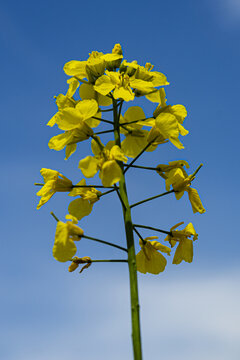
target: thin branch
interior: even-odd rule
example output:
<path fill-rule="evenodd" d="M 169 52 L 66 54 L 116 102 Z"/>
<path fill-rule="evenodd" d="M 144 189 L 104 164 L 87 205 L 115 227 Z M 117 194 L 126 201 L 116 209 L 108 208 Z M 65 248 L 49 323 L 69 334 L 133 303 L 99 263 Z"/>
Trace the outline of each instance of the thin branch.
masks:
<path fill-rule="evenodd" d="M 99 197 L 99 198 L 110 193 L 114 191 L 116 191 L 115 187 L 114 189 L 112 189 L 97 196 Z"/>
<path fill-rule="evenodd" d="M 114 185 L 116 191 L 122 205 L 125 209 L 126 211 L 126 206 L 118 190 L 118 187 Z"/>
<path fill-rule="evenodd" d="M 174 192 L 176 191 L 172 190 L 167 192 L 151 197 L 136 203 L 130 206 L 130 208 L 132 208 L 141 204 L 152 200 L 163 196 Z"/>
<path fill-rule="evenodd" d="M 58 223 L 59 220 L 56 215 L 52 212 L 50 213 L 54 218 Z"/>
<path fill-rule="evenodd" d="M 125 248 L 120 246 L 106 241 L 91 237 L 86 235 L 83 235 L 80 237 L 84 238 L 94 241 L 102 243 L 113 247 L 117 248 L 126 252 L 127 252 L 129 251 Z"/>
<path fill-rule="evenodd" d="M 137 235 L 138 235 L 141 240 L 142 240 L 143 244 L 146 244 L 146 239 L 145 241 L 141 235 L 133 225 L 133 229 Z"/>
<path fill-rule="evenodd" d="M 152 117 L 148 117 L 150 118 L 146 118 L 132 121 L 119 124 L 122 125 L 127 125 L 139 122 L 139 121 L 143 121 L 148 120 L 154 118 Z"/>
<path fill-rule="evenodd" d="M 150 167 L 135 165 L 131 165 L 131 167 L 129 163 L 129 165 L 125 164 L 123 164 L 123 166 L 128 167 L 138 168 L 141 169 L 152 170 L 156 171 L 159 169 L 156 167 Z"/>
<path fill-rule="evenodd" d="M 113 128 L 112 130 L 108 130 L 97 132 L 94 134 L 97 135 L 103 134 L 107 133 L 114 132 Z"/>
<path fill-rule="evenodd" d="M 102 185 L 72 185 L 73 188 L 86 188 L 90 187 L 97 188 L 106 188 L 115 189 L 115 187 L 109 186 L 111 187 L 107 187 Z"/>
<path fill-rule="evenodd" d="M 148 226 L 141 225 L 135 224 L 133 224 L 134 227 L 145 228 L 143 229 L 148 229 L 163 233 L 168 235 L 172 235 L 172 233 L 168 231 L 163 230 L 156 228 Z"/>
<path fill-rule="evenodd" d="M 128 260 L 122 259 L 111 259 L 107 260 L 93 260 L 89 261 L 89 263 L 94 262 L 128 262 Z"/>
<path fill-rule="evenodd" d="M 130 167 L 131 167 L 134 162 L 140 157 L 151 144 L 155 141 L 157 137 L 155 138 L 145 146 L 139 154 L 132 160 L 130 164 L 127 164 L 127 166 L 123 173 L 125 174 L 129 168 Z"/>
<path fill-rule="evenodd" d="M 109 120 L 103 119 L 99 117 L 96 116 L 92 116 L 92 118 L 103 122 L 108 123 L 112 125 L 113 125 L 113 122 Z"/>

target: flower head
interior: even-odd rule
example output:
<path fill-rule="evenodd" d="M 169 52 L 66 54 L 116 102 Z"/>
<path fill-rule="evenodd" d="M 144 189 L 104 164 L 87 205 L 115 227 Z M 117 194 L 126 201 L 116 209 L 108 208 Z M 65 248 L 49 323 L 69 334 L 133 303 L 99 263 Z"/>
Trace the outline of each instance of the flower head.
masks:
<path fill-rule="evenodd" d="M 74 242 L 75 241 L 79 241 L 84 232 L 83 230 L 73 223 L 69 221 L 65 223 L 58 221 L 56 230 L 54 246 L 53 247 L 53 255 L 55 259 L 61 262 L 65 262 L 72 259 L 72 258 L 75 254 L 77 250 L 76 246 Z"/>
<path fill-rule="evenodd" d="M 153 236 L 152 237 L 148 237 L 144 239 L 144 243 L 140 238 L 139 243 L 142 249 L 136 256 L 137 270 L 142 273 L 147 273 L 158 274 L 164 271 L 167 261 L 162 254 L 158 252 L 158 250 L 170 256 L 171 249 L 168 247 L 156 241 L 150 241 L 159 237 Z"/>
<path fill-rule="evenodd" d="M 169 162 L 169 165 L 165 165 L 161 164 L 157 166 L 159 168 L 158 173 L 165 179 L 166 185 L 166 190 L 169 191 L 171 186 L 175 192 L 175 195 L 178 201 L 182 197 L 185 191 L 187 191 L 189 199 L 191 203 L 193 212 L 194 213 L 198 212 L 202 214 L 206 211 L 202 204 L 201 200 L 198 193 L 196 189 L 190 187 L 191 183 L 195 178 L 196 174 L 202 165 L 202 163 L 199 167 L 192 175 L 188 175 L 183 166 L 189 167 L 188 163 L 182 160 L 178 160 L 180 161 Z"/>
<path fill-rule="evenodd" d="M 72 189 L 72 182 L 66 177 L 57 171 L 51 169 L 41 168 L 40 172 L 44 179 L 45 184 L 44 185 L 41 189 L 41 190 L 37 192 L 37 196 L 41 196 L 41 198 L 37 208 L 38 209 L 43 205 L 57 192 L 70 192 Z"/>
<path fill-rule="evenodd" d="M 95 156 L 89 156 L 79 161 L 79 167 L 85 177 L 92 178 L 99 170 L 99 176 L 101 179 L 103 186 L 109 187 L 116 183 L 120 180 L 122 175 L 122 171 L 117 161 L 127 162 L 127 159 L 120 147 L 116 145 L 114 145 L 114 141 L 111 141 L 104 147 L 99 138 L 97 143 L 95 139 L 92 140 L 92 150 Z"/>
<path fill-rule="evenodd" d="M 69 194 L 69 196 L 76 196 L 80 195 L 80 198 L 78 198 L 72 201 L 69 205 L 68 210 L 70 214 L 74 216 L 79 220 L 88 215 L 91 213 L 93 206 L 94 203 L 99 200 L 101 194 L 102 193 L 93 187 L 87 187 L 85 178 L 84 180 L 83 178 L 72 190 Z"/>
<path fill-rule="evenodd" d="M 192 223 L 190 223 L 182 230 L 176 230 L 176 228 L 182 224 L 184 223 L 182 222 L 177 224 L 170 229 L 172 235 L 168 235 L 165 239 L 165 241 L 169 241 L 171 247 L 175 246 L 177 242 L 179 242 L 173 259 L 173 264 L 180 264 L 183 260 L 187 262 L 191 263 L 193 258 L 193 241 L 195 241 L 198 237 L 198 235 L 195 230 Z"/>

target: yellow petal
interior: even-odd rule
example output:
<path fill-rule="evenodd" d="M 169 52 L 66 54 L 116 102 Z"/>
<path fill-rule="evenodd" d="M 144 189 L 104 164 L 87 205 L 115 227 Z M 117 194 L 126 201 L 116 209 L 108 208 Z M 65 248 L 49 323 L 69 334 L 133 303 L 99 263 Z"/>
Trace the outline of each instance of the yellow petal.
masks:
<path fill-rule="evenodd" d="M 121 88 L 115 88 L 114 93 L 113 91 L 113 95 L 115 99 L 120 99 L 118 98 L 125 100 L 125 101 L 129 101 L 134 100 L 134 94 L 131 89 L 132 88 L 127 89 L 123 87 L 119 87 Z"/>
<path fill-rule="evenodd" d="M 103 95 L 106 95 L 113 90 L 115 86 L 107 75 L 102 75 L 101 77 L 97 79 L 95 84 L 94 87 L 95 91 Z"/>
<path fill-rule="evenodd" d="M 91 213 L 93 205 L 94 204 L 90 204 L 89 201 L 82 198 L 78 198 L 78 199 L 73 200 L 69 205 L 68 209 L 69 213 L 75 217 L 79 220 L 86 216 L 87 216 Z"/>
<path fill-rule="evenodd" d="M 150 93 L 145 95 L 146 98 L 152 102 L 157 103 L 161 103 L 161 99 L 159 90 L 155 90 L 157 91 L 154 91 Z"/>
<path fill-rule="evenodd" d="M 187 190 L 190 202 L 191 202 L 193 213 L 194 213 L 198 212 L 202 214 L 203 213 L 206 211 L 202 204 L 201 200 L 198 193 L 196 189 L 189 187 Z"/>
<path fill-rule="evenodd" d="M 93 118 L 90 118 L 84 121 L 84 123 L 88 125 L 89 127 L 94 128 L 98 126 L 101 122 L 101 120 L 96 119 L 92 117 Z M 96 117 L 101 118 L 101 114 L 102 116 L 101 112 L 97 112 L 95 115 Z"/>
<path fill-rule="evenodd" d="M 142 249 L 136 256 L 136 260 L 137 270 L 142 273 L 146 273 L 159 274 L 159 273 L 164 271 L 167 262 L 164 256 L 158 252 L 153 248 L 151 249 L 153 250 L 148 251 L 147 256 L 148 254 L 149 260 Z"/>
<path fill-rule="evenodd" d="M 73 138 L 73 134 L 71 131 L 67 131 L 63 133 L 53 137 L 50 139 L 48 145 L 50 149 L 55 149 L 53 150 L 59 151 L 63 149 L 70 141 L 71 143 L 72 136 Z"/>
<path fill-rule="evenodd" d="M 69 88 L 66 95 L 69 97 L 72 97 L 75 93 L 77 89 L 79 86 L 79 82 L 78 80 L 74 78 L 71 78 L 67 80 L 68 85 L 69 83 Z"/>
<path fill-rule="evenodd" d="M 99 136 L 96 136 L 96 137 L 98 141 L 97 141 L 94 139 L 92 139 L 91 144 L 91 149 L 94 155 L 97 155 L 95 156 L 99 155 L 104 147 L 104 146 L 101 141 Z M 100 143 L 100 147 L 99 145 Z"/>
<path fill-rule="evenodd" d="M 70 76 L 77 76 L 81 78 L 82 77 L 86 77 L 86 61 L 79 61 L 74 60 L 70 61 L 65 64 L 63 69 L 66 74 Z"/>
<path fill-rule="evenodd" d="M 47 126 L 53 127 L 57 121 L 58 119 L 58 114 L 59 116 L 58 112 L 48 121 Z"/>
<path fill-rule="evenodd" d="M 88 156 L 87 157 L 81 160 L 80 160 L 79 164 L 79 168 L 80 168 L 84 176 L 89 178 L 92 177 L 97 173 L 98 169 L 98 161 L 94 158 L 96 157 Z"/>
<path fill-rule="evenodd" d="M 136 89 L 143 92 L 150 92 L 155 90 L 153 86 L 152 82 L 146 81 L 140 79 L 136 79 L 132 80 L 130 78 L 130 83 L 132 88 Z"/>
<path fill-rule="evenodd" d="M 58 220 L 55 237 L 55 242 L 53 248 L 53 255 L 55 259 L 61 262 L 65 262 L 71 259 L 75 254 L 77 250 L 77 249 L 74 243 L 70 238 L 69 240 L 69 234 L 67 224 L 64 223 Z"/>
<path fill-rule="evenodd" d="M 172 250 L 168 247 L 162 244 L 157 241 L 151 241 L 151 245 L 152 245 L 154 249 L 158 250 L 164 253 L 168 253 L 166 254 L 170 255 L 171 251 Z"/>
<path fill-rule="evenodd" d="M 146 132 L 146 135 L 142 137 L 136 137 L 129 134 L 126 137 L 123 141 L 122 140 L 121 147 L 125 155 L 133 158 L 137 156 L 147 144 L 147 138 L 148 132 Z"/>
<path fill-rule="evenodd" d="M 180 123 L 181 124 L 182 124 L 187 115 L 187 111 L 185 107 L 183 105 L 177 104 L 179 105 L 174 105 L 170 107 L 169 107 L 168 111 L 172 113 L 177 119 Z"/>
<path fill-rule="evenodd" d="M 118 145 L 114 145 L 111 149 L 110 151 L 110 155 L 111 159 L 112 159 L 125 162 L 126 163 L 128 159 L 127 158 L 124 154 L 120 147 Z"/>
<path fill-rule="evenodd" d="M 156 119 L 156 125 L 159 129 L 161 133 L 164 137 L 165 139 L 169 139 L 176 147 L 180 149 L 184 148 L 184 147 L 181 143 L 178 138 L 179 134 L 178 122 L 174 115 L 171 114 L 166 112 L 162 112 L 164 113 L 160 113 Z"/>
<path fill-rule="evenodd" d="M 193 244 L 192 240 L 186 238 L 181 240 L 180 240 L 179 244 L 175 252 L 175 254 L 173 260 L 173 264 L 180 264 L 183 260 L 187 262 L 191 263 L 193 259 Z"/>
<path fill-rule="evenodd" d="M 70 145 L 66 145 L 65 156 L 65 160 L 67 160 L 76 150 L 77 146 L 76 144 L 72 144 Z"/>
<path fill-rule="evenodd" d="M 92 117 L 93 116 L 95 116 L 98 111 L 98 105 L 96 101 L 97 100 L 92 99 L 90 100 L 83 100 L 81 101 L 77 104 L 75 109 L 80 112 L 83 121 Z"/>
<path fill-rule="evenodd" d="M 120 180 L 122 176 L 122 172 L 120 167 L 115 160 L 109 160 L 104 163 L 101 169 L 99 176 L 101 179 L 103 186 L 107 187 L 111 186 L 116 183 Z"/>
<path fill-rule="evenodd" d="M 133 106 L 128 108 L 124 115 L 124 122 L 129 122 L 133 121 L 142 120 L 146 118 L 145 114 L 142 108 L 138 106 Z"/>
<path fill-rule="evenodd" d="M 43 178 L 45 183 L 50 180 L 56 180 L 60 174 L 58 171 L 50 169 L 44 168 L 43 167 L 40 171 L 40 175 L 41 174 Z"/>
<path fill-rule="evenodd" d="M 57 121 L 58 127 L 63 130 L 71 130 L 76 128 L 80 125 L 83 120 L 83 115 L 75 108 L 65 108 L 59 112 L 59 115 Z"/>

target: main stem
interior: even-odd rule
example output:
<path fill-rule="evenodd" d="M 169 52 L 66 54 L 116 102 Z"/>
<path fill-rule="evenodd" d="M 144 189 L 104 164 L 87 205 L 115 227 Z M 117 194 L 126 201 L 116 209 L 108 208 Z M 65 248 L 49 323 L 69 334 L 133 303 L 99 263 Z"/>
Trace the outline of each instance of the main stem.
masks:
<path fill-rule="evenodd" d="M 122 176 L 119 182 L 119 193 L 122 199 L 123 204 L 122 205 L 126 236 L 128 252 L 128 264 L 129 270 L 130 288 L 131 306 L 132 328 L 132 340 L 133 344 L 134 360 L 142 360 L 141 338 L 140 329 L 139 301 L 138 294 L 138 285 L 137 278 L 136 259 L 134 241 L 133 229 L 133 225 L 131 217 L 131 211 L 128 199 L 123 164 L 119 163 L 121 167 L 122 171 Z M 116 145 L 121 146 L 119 128 L 119 117 L 116 100 L 114 98 L 113 101 L 114 129 L 114 134 Z"/>

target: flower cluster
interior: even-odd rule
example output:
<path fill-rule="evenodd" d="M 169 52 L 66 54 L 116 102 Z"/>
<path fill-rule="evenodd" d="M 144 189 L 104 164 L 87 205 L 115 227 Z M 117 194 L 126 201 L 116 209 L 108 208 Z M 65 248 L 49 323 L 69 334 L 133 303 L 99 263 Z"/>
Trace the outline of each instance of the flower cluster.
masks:
<path fill-rule="evenodd" d="M 67 81 L 68 87 L 66 93 L 56 96 L 57 111 L 46 125 L 50 127 L 57 127 L 61 131 L 49 140 L 49 148 L 58 151 L 65 149 L 66 160 L 76 151 L 78 142 L 91 140 L 91 148 L 92 154 L 78 159 L 81 172 L 84 177 L 75 185 L 67 178 L 57 171 L 43 168 L 40 172 L 44 180 L 41 190 L 36 194 L 41 197 L 37 210 L 50 199 L 56 192 L 68 192 L 70 197 L 78 197 L 69 203 L 67 219 L 73 220 L 65 223 L 58 220 L 53 251 L 53 257 L 60 262 L 72 261 L 68 271 L 73 272 L 81 263 L 86 264 L 84 268 L 89 267 L 92 261 L 89 257 L 74 257 L 77 250 L 75 243 L 83 237 L 83 230 L 76 225 L 78 221 L 92 212 L 93 205 L 99 201 L 102 196 L 111 192 L 117 192 L 123 207 L 123 212 L 130 208 L 127 197 L 124 174 L 140 156 L 145 151 L 154 151 L 163 144 L 168 143 L 173 145 L 178 149 L 184 149 L 181 139 L 190 132 L 184 128 L 184 122 L 187 116 L 187 109 L 181 104 L 172 105 L 167 103 L 165 88 L 169 83 L 165 75 L 158 71 L 153 71 L 154 66 L 148 62 L 143 67 L 135 60 L 130 62 L 123 58 L 123 53 L 120 44 L 116 44 L 110 53 L 105 53 L 93 51 L 85 61 L 71 60 L 64 65 L 64 73 L 70 77 Z M 198 237 L 191 222 L 182 230 L 176 230 L 181 223 L 171 228 L 165 240 L 169 242 L 170 248 L 155 240 L 156 236 L 140 238 L 140 251 L 136 256 L 137 270 L 142 273 L 158 274 L 164 270 L 167 262 L 166 258 L 162 253 L 170 255 L 172 248 L 178 243 L 173 259 L 173 264 L 178 264 L 182 261 L 191 262 L 193 257 L 193 241 Z M 178 200 L 187 192 L 194 213 L 204 213 L 205 211 L 197 191 L 190 186 L 200 167 L 193 174 L 188 175 L 185 169 L 190 167 L 185 160 L 179 160 L 159 165 L 153 169 L 164 179 L 167 193 L 173 192 Z M 128 104 L 138 97 L 142 97 L 149 101 L 154 108 L 147 116 L 141 106 L 129 106 L 122 112 L 124 102 Z M 85 178 L 93 178 L 98 173 L 101 181 L 99 185 L 88 185 Z M 97 135 L 113 133 L 115 138 L 105 142 Z M 131 222 L 126 225 L 127 232 L 136 230 Z M 97 127 L 106 126 L 110 127 L 105 131 L 95 132 Z M 113 120 L 105 119 L 105 114 L 113 111 Z M 104 192 L 97 190 L 98 187 L 103 189 L 110 188 L 111 190 Z M 129 158 L 133 159 L 128 163 Z"/>

